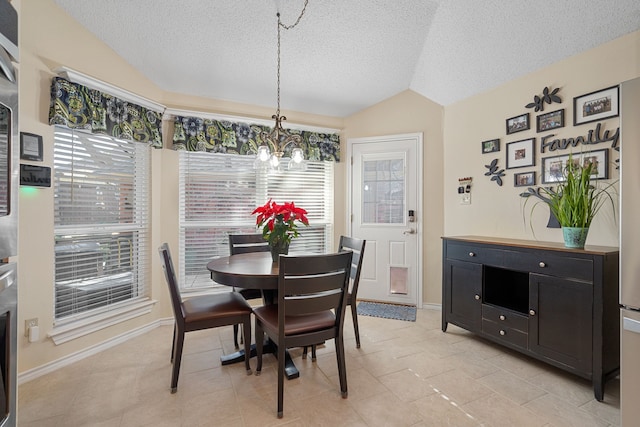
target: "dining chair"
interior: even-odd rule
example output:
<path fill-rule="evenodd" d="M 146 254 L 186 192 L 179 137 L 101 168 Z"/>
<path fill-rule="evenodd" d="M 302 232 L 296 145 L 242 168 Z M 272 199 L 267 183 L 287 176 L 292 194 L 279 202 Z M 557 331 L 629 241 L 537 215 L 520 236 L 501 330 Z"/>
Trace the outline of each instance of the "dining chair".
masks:
<path fill-rule="evenodd" d="M 229 243 L 229 251 L 231 255 L 255 252 L 269 252 L 270 250 L 268 243 L 261 234 L 230 234 L 228 239 Z M 233 290 L 243 296 L 245 300 L 260 299 L 262 298 L 262 292 L 258 289 L 248 289 L 233 287 Z M 238 324 L 233 326 L 233 336 L 235 348 L 239 348 L 238 342 L 239 332 Z"/>
<path fill-rule="evenodd" d="M 254 309 L 255 320 L 257 364 L 256 375 L 261 374 L 263 349 L 264 333 L 277 345 L 277 366 L 278 389 L 277 414 L 280 419 L 283 415 L 285 352 L 287 348 L 308 346 L 331 339 L 335 340 L 335 345 L 341 394 L 344 399 L 348 395 L 343 333 L 343 328 L 352 252 L 341 252 L 332 254 L 298 256 L 280 255 L 277 304 L 262 306 Z"/>
<path fill-rule="evenodd" d="M 356 347 L 360 349 L 360 342 L 359 329 L 357 317 L 357 295 L 364 252 L 365 248 L 366 240 L 345 236 L 341 236 L 339 243 L 338 252 L 349 250 L 353 253 L 350 272 L 350 287 L 348 292 L 346 304 L 350 306 L 353 321 L 356 343 Z M 316 345 L 312 345 L 312 361 L 316 361 Z M 309 349 L 305 345 L 302 357 L 306 358 Z"/>
<path fill-rule="evenodd" d="M 245 367 L 248 375 L 252 374 L 249 362 L 250 358 L 251 315 L 252 309 L 245 299 L 237 293 L 229 292 L 218 294 L 197 296 L 182 301 L 168 244 L 164 243 L 158 248 L 161 258 L 166 280 L 168 284 L 175 321 L 171 357 L 172 364 L 171 393 L 176 393 L 185 335 L 188 332 L 242 323 L 245 336 Z"/>

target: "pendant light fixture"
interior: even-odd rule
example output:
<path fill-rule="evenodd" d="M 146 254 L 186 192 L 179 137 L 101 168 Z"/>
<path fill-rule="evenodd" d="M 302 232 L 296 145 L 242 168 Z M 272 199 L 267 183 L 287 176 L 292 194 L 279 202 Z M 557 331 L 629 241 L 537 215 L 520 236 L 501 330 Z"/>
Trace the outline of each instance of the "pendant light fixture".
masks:
<path fill-rule="evenodd" d="M 275 120 L 274 128 L 269 132 L 264 131 L 259 134 L 264 145 L 259 146 L 256 161 L 256 167 L 270 166 L 274 170 L 282 170 L 282 163 L 285 147 L 292 143 L 295 147 L 291 151 L 291 158 L 288 164 L 288 169 L 297 169 L 301 170 L 305 168 L 304 161 L 304 154 L 303 149 L 299 146 L 302 141 L 301 135 L 291 134 L 282 127 L 282 122 L 286 120 L 286 117 L 280 115 L 280 84 L 281 28 L 288 30 L 294 28 L 300 21 L 305 12 L 309 0 L 305 0 L 303 9 L 295 23 L 289 26 L 282 24 L 279 11 L 277 14 L 277 107 L 276 114 L 271 117 Z"/>

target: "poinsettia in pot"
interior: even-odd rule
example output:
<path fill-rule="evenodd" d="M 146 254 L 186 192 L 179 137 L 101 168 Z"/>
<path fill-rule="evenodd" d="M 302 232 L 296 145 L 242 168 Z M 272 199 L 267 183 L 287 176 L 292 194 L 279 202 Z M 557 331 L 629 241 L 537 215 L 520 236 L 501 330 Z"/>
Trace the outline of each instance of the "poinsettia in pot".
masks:
<path fill-rule="evenodd" d="M 298 228 L 298 222 L 308 227 L 309 223 L 306 210 L 295 206 L 294 202 L 287 202 L 279 204 L 270 199 L 266 204 L 255 209 L 252 214 L 257 214 L 256 223 L 257 227 L 262 227 L 262 235 L 269 244 L 273 261 L 277 262 L 280 254 L 288 254 L 288 250 L 292 239 L 299 236 Z"/>

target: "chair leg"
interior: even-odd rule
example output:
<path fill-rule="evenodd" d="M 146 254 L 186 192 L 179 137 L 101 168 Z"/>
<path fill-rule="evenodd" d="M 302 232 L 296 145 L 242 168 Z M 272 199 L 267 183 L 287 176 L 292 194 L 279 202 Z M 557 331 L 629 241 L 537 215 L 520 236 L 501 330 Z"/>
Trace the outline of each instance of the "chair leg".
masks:
<path fill-rule="evenodd" d="M 316 357 L 316 346 L 315 344 L 311 346 L 312 350 L 312 362 L 315 362 L 317 358 Z"/>
<path fill-rule="evenodd" d="M 239 349 L 238 338 L 239 325 L 238 324 L 234 324 L 236 325 L 233 325 L 233 335 L 234 345 L 236 350 Z"/>
<path fill-rule="evenodd" d="M 356 343 L 356 347 L 360 349 L 360 340 L 358 323 L 357 316 L 357 312 L 356 301 L 352 301 L 352 303 L 350 304 L 353 322 L 355 334 Z"/>
<path fill-rule="evenodd" d="M 173 361 L 172 375 L 171 384 L 171 393 L 177 393 L 177 386 L 180 368 L 184 341 L 184 331 L 182 330 L 175 331 L 175 336 L 174 347 L 175 351 Z"/>
<path fill-rule="evenodd" d="M 285 347 L 284 343 L 280 343 L 277 350 L 278 358 L 278 405 L 277 414 L 278 418 L 283 418 L 283 405 L 284 383 L 285 357 Z"/>
<path fill-rule="evenodd" d="M 257 361 L 256 374 L 257 376 L 261 374 L 262 362 L 263 349 L 264 341 L 264 333 L 261 325 L 256 321 L 255 326 L 256 353 Z"/>
<path fill-rule="evenodd" d="M 252 372 L 250 367 L 251 347 L 250 349 L 251 337 L 251 318 L 250 314 L 245 317 L 243 324 L 243 336 L 245 356 L 245 366 L 247 375 L 251 375 Z"/>
<path fill-rule="evenodd" d="M 343 340 L 341 336 L 335 338 L 335 342 L 337 362 L 338 366 L 341 394 L 343 398 L 348 398 L 347 380 L 346 367 L 344 345 Z"/>
<path fill-rule="evenodd" d="M 175 347 L 176 335 L 177 324 L 174 323 L 174 327 L 172 341 L 171 358 L 170 360 L 172 364 L 174 360 L 175 351 Z"/>
<path fill-rule="evenodd" d="M 307 357 L 308 350 L 308 346 L 304 346 L 303 349 L 302 359 L 306 359 Z"/>

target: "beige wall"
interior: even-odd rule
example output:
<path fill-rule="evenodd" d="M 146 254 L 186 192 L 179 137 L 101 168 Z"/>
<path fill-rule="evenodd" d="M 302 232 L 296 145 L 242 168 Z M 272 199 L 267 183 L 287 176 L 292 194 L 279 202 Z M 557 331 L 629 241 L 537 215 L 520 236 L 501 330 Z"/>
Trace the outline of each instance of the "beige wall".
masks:
<path fill-rule="evenodd" d="M 442 125 L 444 111 L 443 107 L 412 91 L 408 90 L 345 119 L 345 127 L 341 137 L 344 144 L 349 138 L 355 138 L 421 132 L 423 136 L 423 174 L 424 178 L 423 211 L 423 275 L 422 280 L 423 302 L 439 304 L 441 299 L 441 247 L 440 238 L 443 232 L 443 163 L 443 136 Z M 346 189 L 336 188 L 336 212 L 343 213 L 347 210 Z M 346 167 L 341 167 L 336 173 L 336 181 L 346 182 Z M 344 227 L 341 232 L 345 232 L 344 215 L 336 217 L 337 225 L 341 222 Z"/>
<path fill-rule="evenodd" d="M 444 131 L 445 144 L 444 163 L 445 235 L 480 235 L 562 242 L 560 229 L 547 229 L 548 208 L 542 204 L 536 209 L 530 226 L 529 219 L 532 203 L 524 207 L 519 195 L 526 187 L 513 187 L 513 172 L 536 171 L 540 183 L 541 157 L 568 154 L 570 150 L 551 152 L 540 155 L 540 135 L 554 133 L 561 138 L 578 137 L 595 128 L 596 122 L 573 127 L 573 97 L 578 96 L 615 85 L 639 75 L 640 32 L 635 32 L 501 86 L 491 91 L 454 104 L 445 108 Z M 507 170 L 502 188 L 483 174 L 488 170 L 483 166 L 498 157 L 500 169 L 506 166 L 505 143 L 536 137 L 536 163 L 534 167 Z M 544 112 L 565 108 L 565 127 L 541 134 L 536 133 L 535 118 L 538 113 L 524 107 L 536 94 L 540 95 L 544 87 L 557 88 L 563 104 L 545 104 Z M 586 244 L 618 246 L 618 223 L 611 209 L 603 209 L 593 222 Z M 530 111 L 531 130 L 506 136 L 505 119 L 522 114 Z M 456 188 L 460 177 L 473 177 L 472 202 L 468 207 L 459 203 Z M 481 141 L 500 138 L 501 152 L 481 155 Z M 573 148 L 574 152 L 602 149 L 611 145 L 606 143 Z M 613 133 L 619 126 L 619 118 L 612 118 L 601 122 Z M 618 172 L 612 163 L 609 176 L 614 180 L 618 179 Z M 618 153 L 610 149 L 610 163 L 618 158 Z"/>

